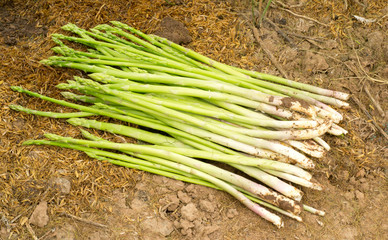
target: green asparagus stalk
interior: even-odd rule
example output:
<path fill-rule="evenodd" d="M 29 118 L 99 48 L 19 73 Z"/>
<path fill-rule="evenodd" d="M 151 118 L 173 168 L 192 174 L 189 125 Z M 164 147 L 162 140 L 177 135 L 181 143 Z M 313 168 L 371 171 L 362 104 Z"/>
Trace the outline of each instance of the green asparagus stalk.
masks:
<path fill-rule="evenodd" d="M 337 98 L 341 100 L 349 100 L 349 94 L 341 92 L 324 89 L 314 86 L 278 77 L 272 75 L 243 69 L 226 65 L 213 60 L 191 50 L 179 45 L 159 36 L 151 35 L 154 39 L 160 42 L 170 46 L 201 62 L 203 62 L 207 64 L 223 71 L 232 75 L 240 76 L 244 77 L 247 76 L 251 76 L 258 79 L 261 79 L 278 83 L 288 86 L 301 89 L 322 95 Z"/>
<path fill-rule="evenodd" d="M 95 114 L 88 112 L 77 112 L 65 113 L 61 113 L 47 112 L 30 109 L 24 107 L 19 105 L 9 105 L 9 108 L 13 110 L 18 111 L 24 112 L 30 114 L 47 117 L 56 118 L 80 118 L 85 117 L 94 116 Z"/>
<path fill-rule="evenodd" d="M 224 181 L 214 177 L 201 171 L 187 166 L 182 164 L 178 164 L 161 158 L 154 158 L 154 160 L 158 160 L 159 164 L 185 172 L 206 180 L 227 192 L 233 196 L 254 212 L 262 217 L 267 220 L 271 222 L 279 228 L 283 226 L 281 218 L 249 200 L 246 196 Z M 110 153 L 106 151 L 100 151 L 96 149 L 85 151 L 90 152 L 96 154 L 97 150 L 100 156 L 107 157 L 112 157 L 118 159 L 122 161 L 130 161 L 137 160 L 134 158 L 129 159 L 129 157 L 125 155 Z M 50 141 L 38 141 L 27 141 L 24 143 L 25 145 L 36 144 L 49 144 L 54 145 L 57 143 Z M 56 145 L 63 147 L 68 147 L 81 150 L 79 147 L 72 145 L 68 144 L 64 144 L 60 145 Z"/>
<path fill-rule="evenodd" d="M 205 171 L 206 173 L 240 187 L 250 192 L 271 203 L 295 214 L 299 214 L 301 209 L 299 205 L 294 201 L 276 193 L 261 185 L 242 177 L 207 163 L 172 152 L 144 145 L 140 145 L 125 143 L 116 143 L 110 142 L 92 141 L 59 136 L 54 134 L 45 134 L 46 137 L 52 140 L 72 144 L 85 145 L 91 147 L 105 148 L 114 150 L 125 151 L 129 151 L 134 153 L 141 158 L 145 155 L 150 155 L 158 158 L 168 159 L 185 166 L 200 171 Z"/>

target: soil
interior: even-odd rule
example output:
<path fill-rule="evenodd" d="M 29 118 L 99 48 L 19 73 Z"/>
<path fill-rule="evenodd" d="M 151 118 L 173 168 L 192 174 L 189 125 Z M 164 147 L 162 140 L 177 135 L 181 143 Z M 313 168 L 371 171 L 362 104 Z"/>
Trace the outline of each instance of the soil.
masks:
<path fill-rule="evenodd" d="M 387 183 L 388 171 L 387 161 L 388 157 L 387 140 L 381 131 L 388 133 L 388 43 L 388 9 L 384 0 L 368 1 L 338 1 L 330 0 L 273 2 L 266 15 L 277 27 L 264 19 L 258 30 L 265 47 L 272 53 L 290 79 L 351 93 L 350 108 L 338 110 L 344 115 L 344 121 L 339 125 L 349 131 L 348 135 L 337 137 L 329 135 L 322 136 L 332 148 L 323 159 L 315 159 L 317 166 L 312 172 L 315 180 L 323 185 L 324 191 L 304 189 L 304 203 L 327 212 L 324 217 L 302 212 L 303 223 L 284 217 L 285 226 L 279 229 L 253 213 L 228 194 L 212 189 L 95 161 L 77 151 L 41 146 L 20 146 L 24 140 L 43 138 L 43 134 L 48 132 L 80 137 L 78 129 L 70 126 L 65 121 L 33 116 L 9 110 L 8 105 L 15 104 L 47 111 L 70 111 L 59 106 L 10 91 L 10 86 L 17 85 L 61 99 L 55 85 L 82 73 L 76 70 L 52 68 L 42 65 L 38 62 L 54 54 L 49 49 L 54 46 L 49 34 L 61 32 L 60 27 L 69 22 L 88 28 L 113 20 L 122 21 L 147 33 L 157 33 L 221 62 L 244 68 L 281 76 L 279 71 L 256 42 L 250 24 L 260 11 L 252 12 L 252 1 L 185 0 L 175 1 L 156 0 L 110 1 L 75 0 L 61 1 L 30 1 L 8 0 L 0 2 L 0 107 L 0 239 L 102 239 L 350 239 L 388 239 Z M 97 133 L 121 142 L 134 140 L 95 131 Z M 382 107 L 382 115 L 366 93 L 365 88 L 369 89 L 372 96 Z M 361 23 L 354 15 L 376 20 L 371 23 Z"/>

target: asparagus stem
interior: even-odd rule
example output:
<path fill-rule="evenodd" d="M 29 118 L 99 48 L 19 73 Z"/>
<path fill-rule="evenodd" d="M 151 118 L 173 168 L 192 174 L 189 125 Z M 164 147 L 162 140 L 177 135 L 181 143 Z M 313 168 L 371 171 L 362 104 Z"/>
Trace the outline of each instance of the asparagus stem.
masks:
<path fill-rule="evenodd" d="M 306 168 L 314 168 L 314 163 L 310 159 L 296 151 L 280 144 L 274 144 L 262 139 L 254 138 L 231 131 L 229 131 L 222 129 L 217 126 L 213 124 L 180 112 L 158 105 L 152 103 L 144 101 L 136 96 L 138 95 L 130 93 L 124 93 L 120 91 L 108 89 L 96 83 L 90 83 L 94 86 L 108 93 L 116 96 L 120 96 L 124 100 L 136 104 L 143 107 L 145 112 L 149 112 L 148 108 L 149 109 L 154 111 L 161 112 L 165 115 L 176 118 L 180 119 L 183 121 L 189 122 L 194 125 L 223 136 L 248 144 L 261 148 L 268 149 L 273 151 L 278 152 L 289 157 L 297 162 L 302 166 Z"/>
<path fill-rule="evenodd" d="M 150 155 L 158 158 L 169 159 L 168 162 L 172 161 L 199 171 L 203 171 L 215 177 L 231 183 L 244 189 L 277 206 L 296 214 L 300 213 L 300 206 L 294 201 L 276 193 L 263 186 L 252 181 L 218 167 L 212 165 L 204 162 L 172 152 L 144 145 L 140 145 L 125 143 L 116 143 L 110 142 L 92 141 L 59 136 L 54 134 L 45 134 L 46 137 L 52 140 L 72 144 L 85 145 L 91 147 L 105 148 L 114 150 L 125 151 L 129 151 L 134 153 L 139 157 L 143 157 L 143 155 Z"/>
<path fill-rule="evenodd" d="M 128 75 L 126 78 L 137 81 L 156 82 L 174 84 L 178 84 L 182 86 L 191 86 L 214 91 L 219 91 L 266 103 L 275 106 L 286 106 L 293 110 L 305 113 L 311 116 L 315 116 L 315 109 L 309 106 L 305 106 L 299 101 L 295 99 L 280 97 L 266 94 L 259 91 L 240 87 L 237 86 L 214 81 L 214 79 L 198 74 L 171 68 L 164 67 L 153 64 L 147 64 L 135 62 L 121 61 L 115 60 L 115 61 L 96 59 L 65 57 L 50 57 L 48 63 L 55 65 L 57 61 L 63 66 L 64 62 L 68 62 L 67 66 L 71 67 L 71 63 L 83 63 L 101 65 L 133 67 L 137 67 L 165 72 L 177 75 L 183 76 L 185 77 L 169 76 L 167 80 L 165 76 L 144 73 L 140 75 L 133 74 L 132 76 Z"/>
<path fill-rule="evenodd" d="M 189 147 L 176 139 L 161 134 L 149 132 L 144 130 L 123 125 L 103 122 L 94 120 L 90 120 L 79 118 L 71 118 L 66 121 L 75 126 L 81 126 L 89 128 L 93 128 L 105 131 L 130 137 L 146 142 L 156 144 L 168 146 L 183 147 Z"/>
<path fill-rule="evenodd" d="M 40 111 L 26 108 L 19 105 L 9 105 L 9 108 L 16 111 L 19 111 L 40 116 L 55 118 L 78 118 L 85 117 L 94 116 L 95 114 L 87 112 L 76 112 L 66 113 L 46 112 Z"/>
<path fill-rule="evenodd" d="M 192 168 L 182 164 L 178 164 L 161 158 L 153 158 L 153 161 L 158 161 L 158 163 L 169 167 L 178 169 L 182 171 L 193 175 L 206 180 L 227 192 L 233 196 L 254 212 L 262 217 L 267 220 L 271 222 L 278 227 L 282 227 L 283 225 L 281 218 L 249 200 L 246 196 L 237 190 L 232 186 L 226 182 L 194 168 Z M 106 156 L 115 158 L 125 162 L 126 161 L 132 162 L 137 159 L 133 158 L 130 158 L 126 155 L 110 153 L 105 151 L 100 151 L 96 149 L 94 149 L 87 151 L 96 154 L 97 150 L 99 154 L 104 157 Z M 50 141 L 41 142 L 35 141 L 28 141 L 24 143 L 25 145 L 32 144 L 47 144 L 56 145 Z M 77 149 L 72 145 L 64 144 L 60 147 L 66 147 L 70 146 L 70 148 Z M 92 140 L 88 142 L 93 142 Z"/>
<path fill-rule="evenodd" d="M 213 147 L 213 148 L 217 148 L 217 145 L 188 133 L 169 127 L 168 126 L 146 121 L 125 115 L 117 114 L 107 110 L 90 107 L 85 106 L 65 101 L 52 98 L 30 91 L 18 86 L 12 86 L 11 89 L 18 92 L 27 94 L 31 96 L 35 97 L 58 104 L 64 106 L 95 114 L 109 117 L 123 121 L 158 130 L 172 134 L 178 135 L 196 142 L 202 143 L 205 145 L 209 145 Z"/>
<path fill-rule="evenodd" d="M 240 72 L 253 77 L 256 78 L 265 80 L 282 84 L 288 86 L 301 89 L 312 92 L 317 94 L 326 96 L 330 97 L 334 97 L 345 101 L 349 99 L 350 95 L 346 93 L 337 91 L 334 91 L 317 87 L 312 85 L 306 84 L 275 76 L 263 73 L 236 68 L 236 70 Z"/>

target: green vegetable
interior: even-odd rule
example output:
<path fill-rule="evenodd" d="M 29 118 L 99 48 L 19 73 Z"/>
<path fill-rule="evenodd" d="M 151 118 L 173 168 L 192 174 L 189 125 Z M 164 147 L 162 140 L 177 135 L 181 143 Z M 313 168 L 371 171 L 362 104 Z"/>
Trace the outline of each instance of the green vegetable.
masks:
<path fill-rule="evenodd" d="M 34 110 L 15 105 L 9 107 L 14 110 L 51 118 L 68 118 L 67 122 L 75 126 L 96 129 L 140 140 L 138 144 L 114 143 L 93 135 L 81 128 L 82 134 L 89 140 L 77 139 L 51 134 L 44 135 L 51 140 L 29 140 L 23 144 L 50 145 L 83 151 L 92 158 L 117 165 L 141 170 L 192 183 L 199 184 L 228 192 L 251 210 L 279 227 L 283 226 L 281 218 L 262 207 L 268 208 L 302 222 L 300 215 L 303 210 L 324 216 L 321 211 L 301 203 L 303 194 L 294 184 L 322 191 L 322 185 L 314 182 L 311 175 L 306 169 L 313 169 L 316 163 L 309 157 L 322 158 L 330 146 L 320 137 L 326 133 L 337 135 L 347 134 L 346 130 L 337 125 L 342 119 L 342 115 L 331 107 L 348 108 L 348 94 L 301 83 L 271 75 L 233 67 L 216 61 L 161 37 L 146 34 L 123 23 L 112 21 L 111 25 L 99 25 L 89 31 L 68 23 L 62 29 L 75 33 L 79 37 L 53 34 L 53 41 L 59 45 L 51 50 L 62 56 L 53 56 L 40 62 L 47 65 L 79 69 L 89 74 L 89 78 L 76 77 L 56 86 L 63 90 L 75 90 L 79 93 L 61 92 L 65 98 L 84 103 L 82 105 L 52 98 L 16 86 L 10 87 L 15 91 L 78 110 L 78 112 L 58 113 Z M 97 114 L 139 126 L 138 128 L 122 124 L 86 119 Z M 85 45 L 89 48 L 86 52 L 67 47 L 65 41 L 72 41 Z M 236 173 L 214 165 L 215 161 L 240 170 Z M 243 172 L 252 178 L 242 177 L 239 172 Z"/>

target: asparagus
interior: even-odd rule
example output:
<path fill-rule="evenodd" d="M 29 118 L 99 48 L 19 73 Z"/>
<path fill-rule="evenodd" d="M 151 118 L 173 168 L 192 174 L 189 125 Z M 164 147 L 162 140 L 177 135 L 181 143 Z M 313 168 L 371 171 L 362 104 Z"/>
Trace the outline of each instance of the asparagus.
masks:
<path fill-rule="evenodd" d="M 134 152 L 139 157 L 143 157 L 143 155 L 150 155 L 155 157 L 168 159 L 175 162 L 199 171 L 203 171 L 225 181 L 229 182 L 246 190 L 273 204 L 293 213 L 299 214 L 301 210 L 299 205 L 294 201 L 276 193 L 263 186 L 240 176 L 227 171 L 210 164 L 172 152 L 144 145 L 140 145 L 125 143 L 120 143 L 93 141 L 78 139 L 51 134 L 45 134 L 46 137 L 52 140 L 72 144 L 85 145 L 91 147 L 105 148 L 115 150 Z"/>
<path fill-rule="evenodd" d="M 247 70 L 226 65 L 213 60 L 191 50 L 179 45 L 172 42 L 164 38 L 154 35 L 151 36 L 158 41 L 172 47 L 189 56 L 197 60 L 205 63 L 218 69 L 226 72 L 232 75 L 240 76 L 244 77 L 248 75 L 258 79 L 263 79 L 269 81 L 280 83 L 284 85 L 302 89 L 322 95 L 327 96 L 334 97 L 343 100 L 349 100 L 349 94 L 341 92 L 324 89 L 314 86 L 290 80 L 268 74 L 252 71 Z"/>
<path fill-rule="evenodd" d="M 179 164 L 159 158 L 154 158 L 154 161 L 159 161 L 159 164 L 173 168 L 193 175 L 206 180 L 218 187 L 229 193 L 254 212 L 262 217 L 267 220 L 271 222 L 279 228 L 283 226 L 283 223 L 280 217 L 268 211 L 259 205 L 254 203 L 250 200 L 243 194 L 237 190 L 232 186 L 226 182 L 219 179 L 203 172 L 194 168 L 191 168 L 182 164 Z M 123 161 L 132 161 L 136 158 L 129 159 L 129 157 L 125 155 L 116 154 L 105 151 L 100 151 L 96 149 L 91 150 L 85 150 L 88 152 L 94 153 L 98 152 L 103 157 L 107 156 L 114 157 Z M 63 147 L 67 147 L 81 150 L 80 146 L 76 146 L 68 144 L 64 144 L 60 145 L 50 141 L 36 141 L 28 141 L 24 142 L 25 145 L 36 144 L 46 144 L 57 145 Z"/>
<path fill-rule="evenodd" d="M 324 212 L 299 203 L 304 193 L 282 180 L 318 190 L 322 189 L 321 185 L 311 181 L 311 174 L 301 168 L 310 169 L 316 164 L 305 155 L 321 158 L 330 147 L 320 136 L 327 132 L 333 135 L 347 134 L 346 130 L 337 125 L 342 119 L 342 115 L 330 106 L 348 108 L 348 94 L 321 88 L 262 73 L 237 68 L 221 63 L 160 37 L 146 34 L 123 23 L 112 21 L 114 27 L 104 24 L 88 31 L 71 24 L 65 25 L 62 29 L 76 33 L 80 37 L 71 37 L 53 33 L 53 41 L 58 44 L 53 50 L 64 57 L 52 57 L 41 62 L 48 65 L 79 69 L 88 73 L 93 80 L 77 77 L 56 87 L 63 89 L 73 89 L 87 95 L 79 95 L 68 92 L 62 93 L 65 98 L 92 104 L 87 106 L 55 99 L 14 86 L 13 90 L 75 109 L 80 112 L 57 113 L 34 110 L 11 104 L 11 109 L 41 116 L 57 118 L 67 118 L 70 124 L 98 129 L 138 139 L 152 145 L 120 144 L 100 139 L 83 131 L 84 136 L 90 140 L 67 138 L 51 134 L 46 135 L 51 141 L 42 140 L 28 141 L 24 144 L 46 144 L 82 150 L 92 158 L 121 166 L 139 169 L 177 179 L 223 190 L 234 196 L 249 208 L 278 226 L 282 226 L 281 219 L 261 207 L 257 203 L 301 221 L 298 215 L 303 209 L 323 216 Z M 105 116 L 159 131 L 158 133 L 122 125 L 85 119 L 95 115 Z M 212 165 L 213 161 L 226 163 L 279 192 L 275 192 L 253 181 Z M 61 40 L 75 41 L 91 48 L 86 52 L 70 49 Z M 118 150 L 126 154 L 113 153 L 101 149 Z"/>

